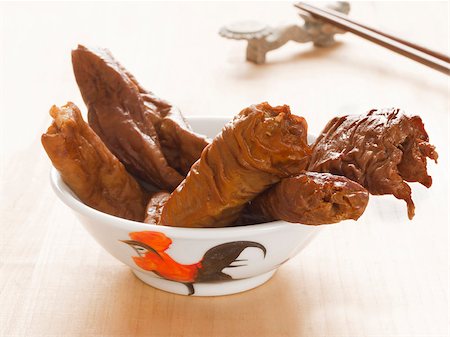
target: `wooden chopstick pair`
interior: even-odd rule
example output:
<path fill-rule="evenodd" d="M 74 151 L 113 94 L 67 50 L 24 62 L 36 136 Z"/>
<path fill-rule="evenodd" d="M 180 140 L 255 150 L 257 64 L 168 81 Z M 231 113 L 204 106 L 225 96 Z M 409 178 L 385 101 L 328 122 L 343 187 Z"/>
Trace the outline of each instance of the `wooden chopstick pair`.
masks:
<path fill-rule="evenodd" d="M 450 58 L 446 55 L 429 49 L 385 33 L 362 24 L 337 11 L 326 8 L 321 8 L 305 3 L 301 2 L 294 5 L 299 9 L 310 14 L 314 17 L 337 27 L 341 29 L 352 33 L 400 54 L 441 72 L 450 75 Z"/>

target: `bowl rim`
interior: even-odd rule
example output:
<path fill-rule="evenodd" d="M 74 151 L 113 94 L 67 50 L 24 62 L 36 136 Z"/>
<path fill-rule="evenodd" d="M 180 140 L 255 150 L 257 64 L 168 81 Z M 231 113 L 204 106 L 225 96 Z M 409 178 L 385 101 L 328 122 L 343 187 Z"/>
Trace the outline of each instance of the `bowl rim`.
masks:
<path fill-rule="evenodd" d="M 177 237 L 201 239 L 218 239 L 240 235 L 250 236 L 251 234 L 260 235 L 264 233 L 296 228 L 299 230 L 318 230 L 320 226 L 307 225 L 298 223 L 290 223 L 285 221 L 279 220 L 261 224 L 215 228 L 195 228 L 177 227 L 154 225 L 122 218 L 102 212 L 83 203 L 65 183 L 56 168 L 52 166 L 50 172 L 50 178 L 52 189 L 61 201 L 74 211 L 90 218 L 96 218 L 108 223 L 108 226 L 114 227 L 128 231 L 139 231 L 143 230 L 164 232 L 172 237 Z M 215 120 L 221 120 L 226 123 L 231 120 L 234 116 L 194 116 L 185 117 L 188 121 Z M 308 133 L 308 137 L 313 136 Z"/>

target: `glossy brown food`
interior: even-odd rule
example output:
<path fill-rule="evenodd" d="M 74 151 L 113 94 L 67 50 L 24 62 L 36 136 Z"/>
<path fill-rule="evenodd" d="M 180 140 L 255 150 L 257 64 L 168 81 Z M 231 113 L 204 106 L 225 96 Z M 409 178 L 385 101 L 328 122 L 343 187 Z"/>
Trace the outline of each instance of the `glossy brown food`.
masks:
<path fill-rule="evenodd" d="M 190 166 L 200 155 L 202 148 L 208 144 L 204 138 L 192 132 L 177 109 L 144 89 L 126 69 L 116 61 L 109 51 L 105 49 L 88 49 L 82 45 L 72 52 L 72 60 L 75 76 L 83 98 L 88 108 L 88 117 L 89 123 L 94 130 L 131 173 L 143 181 L 154 185 L 162 189 L 173 190 L 183 179 Z M 166 123 L 172 127 L 165 127 Z"/>
<path fill-rule="evenodd" d="M 241 223 L 248 224 L 261 223 L 276 220 L 281 220 L 309 225 L 318 225 L 335 223 L 349 219 L 357 220 L 363 213 L 369 200 L 369 194 L 367 190 L 357 183 L 345 177 L 324 173 L 316 173 L 308 172 L 289 178 L 283 179 L 250 202 L 243 213 Z"/>
<path fill-rule="evenodd" d="M 222 227 L 232 225 L 247 202 L 282 178 L 296 174 L 304 170 L 307 165 L 310 153 L 310 149 L 307 143 L 307 125 L 304 119 L 291 114 L 288 106 L 271 107 L 267 102 L 244 109 L 239 113 L 205 149 L 202 153 L 200 160 L 193 165 L 187 177 L 181 185 L 174 191 L 163 209 L 161 220 L 162 225 L 185 227 Z"/>
<path fill-rule="evenodd" d="M 170 111 L 161 121 L 157 128 L 163 152 L 169 164 L 185 177 L 192 166 L 200 157 L 203 150 L 209 143 L 207 138 L 193 132 L 178 109 L 173 107 L 172 107 Z"/>
<path fill-rule="evenodd" d="M 193 163 L 199 159 L 202 151 L 209 143 L 209 138 L 194 132 L 178 108 L 156 96 L 151 92 L 144 89 L 131 74 L 122 67 L 126 74 L 138 88 L 140 95 L 144 101 L 146 106 L 157 113 L 150 115 L 160 141 L 161 148 L 170 166 L 176 169 L 184 176 L 188 173 Z"/>
<path fill-rule="evenodd" d="M 429 138 L 424 128 L 421 118 L 417 116 L 408 116 L 398 109 L 386 109 L 382 110 L 372 110 L 364 115 L 349 115 L 332 119 L 327 125 L 315 142 L 308 171 L 325 172 L 345 176 L 367 188 L 370 193 L 375 195 L 392 194 L 397 198 L 405 200 L 408 208 L 408 215 L 411 220 L 414 215 L 414 204 L 411 197 L 411 190 L 407 182 L 419 182 L 427 187 L 431 186 L 433 180 L 427 173 L 427 157 L 437 161 L 438 155 L 434 147 L 428 143 Z"/>
<path fill-rule="evenodd" d="M 167 201 L 170 196 L 170 193 L 165 191 L 160 191 L 155 193 L 151 196 L 146 208 L 146 216 L 144 222 L 149 224 L 158 225 L 160 224 L 160 220 L 163 207 Z"/>
<path fill-rule="evenodd" d="M 42 143 L 54 166 L 59 172 L 63 180 L 79 198 L 84 203 L 100 211 L 123 218 L 139 221 L 144 219 L 147 198 L 138 184 L 116 157 L 111 153 L 96 134 L 82 118 L 80 111 L 73 103 L 69 103 L 60 108 L 53 106 L 50 111 L 53 121 L 46 133 L 42 135 Z"/>

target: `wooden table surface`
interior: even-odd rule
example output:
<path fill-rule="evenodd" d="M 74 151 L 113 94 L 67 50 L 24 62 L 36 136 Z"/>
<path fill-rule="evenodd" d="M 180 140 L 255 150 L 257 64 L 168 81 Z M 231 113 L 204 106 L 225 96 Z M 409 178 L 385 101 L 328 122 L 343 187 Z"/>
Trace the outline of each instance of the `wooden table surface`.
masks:
<path fill-rule="evenodd" d="M 446 336 L 448 332 L 448 298 L 449 150 L 449 77 L 347 33 L 334 48 L 322 49 L 291 43 L 269 54 L 267 65 L 257 66 L 245 62 L 245 43 L 222 39 L 216 33 L 222 24 L 244 19 L 255 19 L 274 24 L 298 21 L 296 11 L 289 2 L 252 2 L 55 3 L 0 3 L 1 200 L 0 208 L 0 336 L 361 336 Z M 38 140 L 50 122 L 48 111 L 51 105 L 73 101 L 85 110 L 71 70 L 70 51 L 78 43 L 108 47 L 123 64 L 149 89 L 177 104 L 186 115 L 234 115 L 249 104 L 265 101 L 275 104 L 289 104 L 294 112 L 307 118 L 312 133 L 318 133 L 328 120 L 337 114 L 362 113 L 373 107 L 400 107 L 423 118 L 431 139 L 440 153 L 439 165 L 428 163 L 434 182 L 430 190 L 413 183 L 413 196 L 417 206 L 415 220 L 408 221 L 404 203 L 392 197 L 372 197 L 367 211 L 358 222 L 325 226 L 319 236 L 299 255 L 284 265 L 267 284 L 239 295 L 211 298 L 194 298 L 171 294 L 151 288 L 137 279 L 128 268 L 107 254 L 85 231 L 70 210 L 59 201 L 51 190 L 49 180 L 50 163 Z M 353 3 L 352 14 L 355 18 L 449 54 L 449 2 L 379 3 Z"/>

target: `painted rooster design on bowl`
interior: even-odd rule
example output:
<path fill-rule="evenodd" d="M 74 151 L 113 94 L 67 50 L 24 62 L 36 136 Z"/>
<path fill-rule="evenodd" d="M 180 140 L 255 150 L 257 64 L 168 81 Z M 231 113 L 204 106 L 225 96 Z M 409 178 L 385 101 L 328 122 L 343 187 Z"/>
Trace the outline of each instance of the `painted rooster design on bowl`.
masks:
<path fill-rule="evenodd" d="M 240 263 L 246 261 L 237 259 L 242 252 L 247 248 L 253 247 L 260 249 L 266 258 L 266 249 L 262 244 L 251 241 L 235 241 L 221 244 L 211 248 L 205 252 L 201 260 L 193 264 L 180 264 L 165 252 L 172 244 L 172 240 L 163 233 L 153 231 L 129 232 L 130 240 L 120 240 L 134 249 L 137 255 L 132 257 L 136 265 L 143 270 L 150 271 L 165 279 L 182 283 L 186 285 L 191 296 L 195 293 L 194 283 L 232 280 L 231 276 L 223 272 L 223 269 L 243 266 L 246 264 L 232 264 L 234 261 Z"/>

